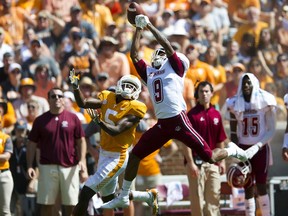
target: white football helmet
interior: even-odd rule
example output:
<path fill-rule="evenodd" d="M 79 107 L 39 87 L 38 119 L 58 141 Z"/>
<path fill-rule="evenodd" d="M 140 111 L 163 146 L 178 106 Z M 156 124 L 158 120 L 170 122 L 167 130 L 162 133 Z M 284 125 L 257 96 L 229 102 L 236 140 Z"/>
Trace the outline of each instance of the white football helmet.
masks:
<path fill-rule="evenodd" d="M 227 171 L 227 181 L 228 183 L 231 187 L 242 188 L 248 184 L 253 184 L 251 174 L 252 170 L 251 163 L 248 161 L 244 161 L 246 162 L 240 162 L 236 164 L 231 164 Z"/>
<path fill-rule="evenodd" d="M 141 83 L 139 79 L 136 76 L 132 75 L 124 75 L 117 83 L 115 94 L 120 95 L 124 98 L 127 99 L 138 99 L 139 95 L 141 91 Z"/>
<path fill-rule="evenodd" d="M 159 69 L 165 60 L 166 60 L 167 56 L 165 52 L 164 48 L 159 48 L 155 50 L 152 55 L 151 60 L 152 67 L 157 68 L 155 69 Z"/>

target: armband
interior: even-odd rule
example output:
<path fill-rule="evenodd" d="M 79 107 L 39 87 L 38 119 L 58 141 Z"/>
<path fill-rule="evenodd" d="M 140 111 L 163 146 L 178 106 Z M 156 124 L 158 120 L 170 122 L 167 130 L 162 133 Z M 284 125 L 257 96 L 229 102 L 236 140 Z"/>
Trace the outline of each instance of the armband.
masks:
<path fill-rule="evenodd" d="M 285 133 L 284 136 L 283 144 L 282 148 L 287 148 L 288 150 L 288 133 Z"/>
<path fill-rule="evenodd" d="M 233 131 L 231 131 L 230 134 L 237 134 L 237 132 Z"/>

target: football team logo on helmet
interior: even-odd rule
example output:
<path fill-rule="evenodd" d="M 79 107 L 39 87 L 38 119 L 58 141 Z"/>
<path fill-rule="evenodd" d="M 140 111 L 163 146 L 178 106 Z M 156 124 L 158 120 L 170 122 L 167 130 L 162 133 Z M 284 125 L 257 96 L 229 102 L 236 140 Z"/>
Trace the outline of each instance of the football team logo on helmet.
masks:
<path fill-rule="evenodd" d="M 228 184 L 232 187 L 239 188 L 243 188 L 244 186 L 248 186 L 248 184 L 253 184 L 251 174 L 252 170 L 251 163 L 248 161 L 244 161 L 246 162 L 240 162 L 236 164 L 231 164 L 227 171 L 227 178 Z"/>
<path fill-rule="evenodd" d="M 124 75 L 117 83 L 115 94 L 120 95 L 124 98 L 127 99 L 138 99 L 139 95 L 141 91 L 141 83 L 139 79 L 136 76 L 132 75 Z"/>

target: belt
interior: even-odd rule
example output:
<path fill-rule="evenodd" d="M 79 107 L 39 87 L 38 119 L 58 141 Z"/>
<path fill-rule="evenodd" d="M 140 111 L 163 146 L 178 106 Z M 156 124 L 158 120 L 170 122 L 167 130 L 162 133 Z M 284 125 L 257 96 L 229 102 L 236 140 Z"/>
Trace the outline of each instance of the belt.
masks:
<path fill-rule="evenodd" d="M 0 170 L 0 174 L 9 170 L 10 169 L 2 169 L 4 170 Z"/>

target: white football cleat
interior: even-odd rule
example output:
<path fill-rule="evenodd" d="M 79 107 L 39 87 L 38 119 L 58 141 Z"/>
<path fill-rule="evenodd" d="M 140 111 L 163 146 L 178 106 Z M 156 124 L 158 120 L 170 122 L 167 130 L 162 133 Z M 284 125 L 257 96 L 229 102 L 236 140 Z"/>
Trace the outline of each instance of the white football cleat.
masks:
<path fill-rule="evenodd" d="M 231 155 L 232 156 L 239 159 L 239 160 L 243 161 L 243 162 L 248 160 L 248 158 L 245 150 L 244 150 L 239 147 L 234 143 L 233 142 L 229 142 L 227 146 L 228 148 L 232 148 L 235 149 L 235 154 Z"/>
<path fill-rule="evenodd" d="M 106 209 L 112 209 L 121 207 L 122 208 L 126 208 L 128 207 L 130 203 L 129 200 L 129 196 L 124 196 L 126 197 L 120 196 L 117 197 L 112 200 L 108 202 L 103 204 L 101 207 L 101 208 Z"/>

